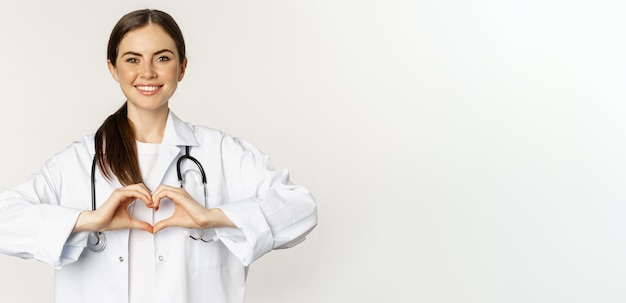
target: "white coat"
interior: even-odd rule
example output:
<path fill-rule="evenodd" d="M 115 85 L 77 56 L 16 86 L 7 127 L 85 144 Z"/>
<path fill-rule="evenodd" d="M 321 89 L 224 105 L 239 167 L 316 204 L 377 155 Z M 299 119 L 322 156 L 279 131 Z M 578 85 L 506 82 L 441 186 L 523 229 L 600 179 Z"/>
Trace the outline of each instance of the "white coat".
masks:
<path fill-rule="evenodd" d="M 219 207 L 237 227 L 205 230 L 205 238 L 218 237 L 219 241 L 207 243 L 190 239 L 183 228 L 175 227 L 166 228 L 155 235 L 156 285 L 155 302 L 197 302 L 228 303 L 243 302 L 247 269 L 248 265 L 272 249 L 290 247 L 300 242 L 317 223 L 316 203 L 307 190 L 290 182 L 286 170 L 274 171 L 267 156 L 248 143 L 216 130 L 184 123 L 171 112 L 168 119 L 155 171 L 163 176 L 162 184 L 177 186 L 176 161 L 184 152 L 184 146 L 191 146 L 191 154 L 201 162 L 207 175 L 209 208 Z M 26 258 L 33 258 L 55 267 L 55 301 L 61 303 L 128 302 L 128 282 L 129 230 L 106 232 L 107 244 L 105 251 L 96 253 L 86 249 L 87 233 L 71 233 L 80 210 L 91 209 L 90 173 L 94 150 L 94 140 L 92 134 L 73 144 L 46 162 L 42 169 L 27 181 L 0 193 L 0 253 Z M 189 182 L 197 185 L 185 188 L 199 203 L 203 203 L 202 189 L 195 165 L 185 160 L 184 174 Z M 101 205 L 120 184 L 117 180 L 108 181 L 98 172 L 96 179 L 97 205 Z M 168 217 L 173 213 L 173 203 L 165 198 L 155 216 L 155 223 Z"/>

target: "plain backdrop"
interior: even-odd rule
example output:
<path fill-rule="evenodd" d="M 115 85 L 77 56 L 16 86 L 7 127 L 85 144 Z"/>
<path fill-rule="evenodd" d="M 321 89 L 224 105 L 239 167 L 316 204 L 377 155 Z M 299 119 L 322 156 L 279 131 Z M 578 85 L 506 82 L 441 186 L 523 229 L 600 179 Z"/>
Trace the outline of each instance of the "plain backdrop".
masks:
<path fill-rule="evenodd" d="M 95 130 L 125 99 L 106 69 L 105 48 L 111 28 L 125 12 L 146 7 L 166 10 L 179 22 L 187 41 L 189 63 L 187 74 L 169 105 L 184 120 L 214 127 L 250 141 L 272 157 L 275 168 L 289 168 L 293 181 L 311 189 L 319 204 L 319 225 L 304 243 L 292 249 L 272 252 L 251 265 L 246 303 L 423 302 L 626 302 L 626 103 L 626 43 L 624 37 L 626 6 L 623 1 L 530 0 L 526 1 L 462 0 L 421 1 L 380 0 L 150 1 L 7 0 L 0 6 L 0 189 L 13 186 L 37 170 L 44 161 L 76 139 Z M 36 261 L 0 256 L 0 302 L 52 302 L 52 269 Z"/>

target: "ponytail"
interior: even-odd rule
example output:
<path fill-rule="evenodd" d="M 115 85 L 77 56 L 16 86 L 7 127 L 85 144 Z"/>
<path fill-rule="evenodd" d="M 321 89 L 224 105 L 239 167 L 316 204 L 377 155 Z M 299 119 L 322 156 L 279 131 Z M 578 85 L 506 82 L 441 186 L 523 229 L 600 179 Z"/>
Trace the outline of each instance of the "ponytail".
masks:
<path fill-rule="evenodd" d="M 127 102 L 122 107 L 106 119 L 97 131 L 95 135 L 95 158 L 100 169 L 105 177 L 110 181 L 115 175 L 123 186 L 127 186 L 132 184 L 143 183 L 143 181 L 139 167 L 134 130 L 131 122 L 127 116 Z"/>
<path fill-rule="evenodd" d="M 127 104 L 125 103 L 119 110 L 107 118 L 95 134 L 95 158 L 100 169 L 106 178 L 110 180 L 117 177 L 121 184 L 126 186 L 143 182 L 139 167 L 134 130 L 131 122 L 127 116 Z M 128 32 L 152 24 L 158 25 L 175 41 L 179 61 L 182 65 L 186 57 L 185 45 L 182 33 L 174 19 L 168 14 L 159 10 L 143 9 L 128 13 L 122 17 L 114 27 L 111 33 L 107 49 L 107 58 L 112 65 L 116 66 L 120 43 Z"/>

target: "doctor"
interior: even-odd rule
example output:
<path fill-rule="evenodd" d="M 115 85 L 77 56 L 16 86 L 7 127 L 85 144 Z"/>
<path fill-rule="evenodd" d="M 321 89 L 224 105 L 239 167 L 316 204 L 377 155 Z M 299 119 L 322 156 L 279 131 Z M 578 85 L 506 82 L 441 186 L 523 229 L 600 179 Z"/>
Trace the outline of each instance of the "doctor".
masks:
<path fill-rule="evenodd" d="M 274 171 L 267 156 L 247 142 L 216 130 L 184 122 L 168 109 L 168 102 L 185 74 L 187 64 L 183 36 L 175 21 L 166 13 L 155 10 L 138 10 L 123 16 L 112 30 L 108 47 L 108 65 L 112 76 L 118 82 L 127 100 L 118 111 L 107 118 L 96 133 L 75 142 L 46 162 L 42 169 L 25 182 L 0 193 L 0 253 L 42 261 L 55 267 L 55 301 L 64 303 L 81 302 L 225 302 L 243 302 L 247 268 L 252 262 L 273 249 L 290 247 L 300 242 L 317 223 L 316 205 L 308 190 L 290 182 L 286 170 Z M 100 247 L 87 246 L 93 232 L 101 232 Z M 187 153 L 200 163 L 184 159 L 177 170 L 177 161 Z M 178 169 L 184 181 L 181 189 L 177 176 Z M 202 169 L 206 175 L 206 189 L 202 184 Z M 96 210 L 92 209 L 90 197 L 94 198 Z"/>

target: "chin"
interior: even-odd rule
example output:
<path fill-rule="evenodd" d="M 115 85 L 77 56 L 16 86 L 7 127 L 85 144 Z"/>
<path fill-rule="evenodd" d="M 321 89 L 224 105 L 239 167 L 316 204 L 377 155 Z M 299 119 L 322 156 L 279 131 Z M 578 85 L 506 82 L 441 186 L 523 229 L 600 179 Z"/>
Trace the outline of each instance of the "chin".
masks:
<path fill-rule="evenodd" d="M 168 102 L 152 103 L 154 102 L 135 102 L 129 101 L 128 103 L 129 109 L 133 108 L 132 109 L 140 111 L 156 111 L 167 110 L 168 108 Z"/>

